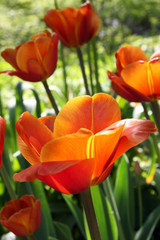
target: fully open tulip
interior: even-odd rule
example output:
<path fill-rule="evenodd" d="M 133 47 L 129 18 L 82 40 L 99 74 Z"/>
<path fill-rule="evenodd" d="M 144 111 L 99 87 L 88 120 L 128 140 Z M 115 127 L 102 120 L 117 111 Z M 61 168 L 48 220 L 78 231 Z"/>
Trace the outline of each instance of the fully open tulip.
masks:
<path fill-rule="evenodd" d="M 106 94 L 100 93 L 91 97 L 89 96 L 77 97 L 71 100 L 65 105 L 57 116 L 44 117 L 37 119 L 28 112 L 24 112 L 20 117 L 16 124 L 16 129 L 18 133 L 18 140 L 19 148 L 23 155 L 32 166 L 14 175 L 14 179 L 21 182 L 26 181 L 32 181 L 38 178 L 51 187 L 59 191 L 67 194 L 74 193 L 79 193 L 90 187 L 98 184 L 105 180 L 112 168 L 115 161 L 125 152 L 130 148 L 142 142 L 153 132 L 157 131 L 155 125 L 152 121 L 131 119 L 121 120 L 120 113 L 120 109 L 114 98 Z"/>
<path fill-rule="evenodd" d="M 3 152 L 4 140 L 5 136 L 6 124 L 3 118 L 0 116 L 0 167 L 2 163 L 2 156 Z"/>
<path fill-rule="evenodd" d="M 0 220 L 1 224 L 16 235 L 20 237 L 28 236 L 32 234 L 36 231 L 37 231 L 40 226 L 41 220 L 40 205 L 40 201 L 35 199 L 35 197 L 31 195 L 25 195 L 19 199 L 9 201 L 1 210 L 0 215 Z"/>
<path fill-rule="evenodd" d="M 1 54 L 1 55 L 8 63 L 12 65 L 13 68 L 15 68 L 15 71 L 9 70 L 11 71 L 6 71 L 0 72 L 1 73 L 5 73 L 12 76 L 15 75 L 24 80 L 32 82 L 42 81 L 47 79 L 55 70 L 57 62 L 58 39 L 57 34 L 55 33 L 51 35 L 52 34 L 47 31 L 42 32 L 44 33 L 40 33 L 33 36 L 31 40 L 24 43 L 18 46 L 14 49 L 9 48 L 4 50 Z"/>
<path fill-rule="evenodd" d="M 100 27 L 100 21 L 99 17 L 95 11 L 93 9 L 91 4 L 88 0 L 86 3 L 82 4 L 80 8 L 79 9 L 73 8 L 67 8 L 63 10 L 57 9 L 53 10 L 53 9 L 48 11 L 46 15 L 44 16 L 44 20 L 49 28 L 50 28 L 58 34 L 59 38 L 62 42 L 65 45 L 70 48 L 76 48 L 90 41 L 97 33 Z"/>
<path fill-rule="evenodd" d="M 129 45 L 120 48 L 115 54 L 116 58 L 116 63 L 118 72 L 114 73 L 108 72 L 108 76 L 112 82 L 112 86 L 115 91 L 118 94 L 129 101 L 139 102 L 144 101 L 153 101 L 160 98 L 160 83 L 159 85 L 160 79 L 160 53 L 159 51 L 153 54 L 149 61 L 145 54 L 140 48 Z"/>

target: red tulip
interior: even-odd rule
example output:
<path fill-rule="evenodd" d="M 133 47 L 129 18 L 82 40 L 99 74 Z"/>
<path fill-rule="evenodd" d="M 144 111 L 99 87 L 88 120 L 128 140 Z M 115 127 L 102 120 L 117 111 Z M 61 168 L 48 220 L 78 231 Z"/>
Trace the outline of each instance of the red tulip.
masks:
<path fill-rule="evenodd" d="M 40 226 L 41 221 L 40 208 L 40 201 L 35 199 L 35 197 L 31 195 L 25 195 L 19 199 L 9 201 L 1 210 L 0 215 L 0 220 L 1 224 L 16 235 L 20 237 L 28 236 L 32 234 L 36 231 L 37 231 Z"/>
<path fill-rule="evenodd" d="M 16 124 L 16 129 L 18 133 L 18 143 L 20 151 L 27 160 L 32 166 L 14 175 L 14 180 L 22 182 L 25 181 L 32 181 L 38 178 L 51 187 L 66 194 L 82 192 L 91 186 L 97 185 L 106 179 L 112 168 L 115 161 L 125 152 L 132 147 L 142 142 L 153 132 L 157 131 L 155 125 L 152 121 L 131 119 L 121 120 L 120 113 L 120 109 L 115 99 L 108 95 L 100 92 L 92 97 L 89 96 L 77 97 L 71 100 L 65 105 L 57 116 L 45 117 L 38 119 L 33 116 L 28 112 L 24 112 L 20 117 Z"/>
<path fill-rule="evenodd" d="M 150 61 L 145 54 L 140 48 L 128 45 L 120 48 L 116 53 L 116 62 L 118 73 L 112 73 L 108 71 L 108 77 L 112 82 L 112 86 L 115 91 L 118 94 L 129 101 L 137 102 L 146 101 L 153 101 L 160 98 L 160 83 L 159 85 L 160 79 L 160 53 L 158 52 L 152 55 Z"/>
<path fill-rule="evenodd" d="M 2 157 L 4 144 L 5 132 L 6 128 L 6 124 L 3 118 L 0 116 L 0 166 L 1 168 L 2 161 Z"/>
<path fill-rule="evenodd" d="M 1 54 L 2 57 L 10 64 L 15 68 L 15 71 L 12 70 L 8 71 L 0 72 L 1 73 L 5 73 L 12 76 L 14 75 L 17 76 L 22 79 L 27 81 L 34 82 L 46 80 L 48 77 L 52 75 L 56 68 L 57 61 L 58 39 L 57 35 L 55 33 L 52 35 L 47 31 L 42 32 L 44 33 L 40 33 L 33 36 L 31 40 L 24 43 L 18 46 L 14 49 L 9 48 L 4 50 Z"/>
<path fill-rule="evenodd" d="M 93 9 L 91 4 L 88 0 L 87 2 L 81 5 L 79 9 L 73 8 L 67 8 L 63 10 L 57 9 L 53 10 L 53 9 L 48 11 L 46 15 L 44 16 L 44 20 L 49 28 L 50 28 L 58 34 L 59 38 L 62 42 L 65 45 L 70 48 L 76 48 L 88 42 L 96 35 L 99 30 L 100 26 L 100 21 L 99 17 L 95 11 Z"/>

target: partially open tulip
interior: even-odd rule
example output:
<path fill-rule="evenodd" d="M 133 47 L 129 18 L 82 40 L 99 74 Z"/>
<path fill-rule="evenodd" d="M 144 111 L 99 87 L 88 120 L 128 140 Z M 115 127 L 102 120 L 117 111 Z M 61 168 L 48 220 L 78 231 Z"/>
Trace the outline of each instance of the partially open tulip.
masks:
<path fill-rule="evenodd" d="M 0 73 L 4 73 L 12 76 L 14 75 L 24 80 L 32 82 L 43 81 L 47 79 L 48 77 L 52 75 L 56 68 L 57 60 L 58 42 L 58 38 L 56 33 L 52 34 L 48 31 L 44 31 L 43 33 L 40 33 L 33 36 L 30 41 L 28 41 L 18 46 L 14 49 L 9 48 L 4 50 L 1 54 L 1 55 L 15 70 L 4 71 Z"/>
<path fill-rule="evenodd" d="M 88 42 L 96 35 L 99 30 L 100 26 L 100 20 L 98 15 L 94 9 L 93 9 L 91 4 L 88 0 L 87 2 L 81 5 L 80 8 L 65 8 L 64 10 L 56 9 L 49 10 L 45 16 L 44 15 L 44 20 L 49 28 L 50 28 L 58 34 L 59 38 L 63 44 L 70 48 L 76 48 Z"/>
<path fill-rule="evenodd" d="M 0 166 L 1 168 L 2 161 L 2 157 L 4 144 L 5 132 L 6 128 L 6 124 L 3 118 L 0 116 Z"/>
<path fill-rule="evenodd" d="M 40 226 L 41 220 L 40 205 L 40 201 L 35 199 L 35 197 L 31 195 L 25 195 L 19 199 L 9 201 L 1 210 L 0 213 L 0 221 L 2 225 L 12 232 L 17 236 L 21 237 L 28 236 L 32 234 L 36 231 L 37 231 Z"/>
<path fill-rule="evenodd" d="M 116 93 L 124 98 L 129 101 L 137 102 L 146 101 L 153 101 L 160 98 L 160 53 L 159 51 L 153 54 L 149 61 L 145 54 L 140 48 L 129 45 L 120 48 L 115 54 L 116 58 L 117 71 L 116 73 L 112 73 L 108 71 L 108 77 L 112 82 L 112 86 Z"/>
<path fill-rule="evenodd" d="M 57 116 L 44 117 L 37 119 L 28 112 L 24 112 L 16 123 L 16 128 L 18 135 L 18 143 L 20 151 L 27 160 L 32 166 L 14 175 L 14 180 L 22 182 L 25 181 L 31 181 L 39 179 L 51 187 L 59 191 L 67 194 L 74 193 L 79 193 L 84 191 L 91 186 L 97 185 L 106 179 L 110 172 L 115 161 L 125 152 L 132 147 L 142 142 L 153 132 L 157 131 L 155 125 L 152 121 L 131 119 L 121 120 L 120 109 L 114 98 L 109 95 L 100 92 L 92 97 L 88 96 L 77 97 L 72 99 L 65 105 Z"/>

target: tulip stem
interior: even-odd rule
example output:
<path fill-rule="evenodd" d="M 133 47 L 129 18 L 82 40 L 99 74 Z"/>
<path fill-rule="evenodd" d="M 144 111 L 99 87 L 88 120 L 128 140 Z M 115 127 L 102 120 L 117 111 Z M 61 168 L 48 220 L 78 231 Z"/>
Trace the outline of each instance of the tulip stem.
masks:
<path fill-rule="evenodd" d="M 160 113 L 159 106 L 157 102 L 158 101 L 153 101 L 155 102 L 151 102 L 151 104 L 153 112 L 154 117 L 158 128 L 160 134 Z"/>
<path fill-rule="evenodd" d="M 46 80 L 44 81 L 42 81 L 42 82 L 47 94 L 52 106 L 54 109 L 56 114 L 60 113 L 59 112 L 56 102 L 50 90 Z"/>
<path fill-rule="evenodd" d="M 0 172 L 4 182 L 9 194 L 11 199 L 13 200 L 17 198 L 17 197 L 13 189 L 12 184 L 7 172 L 5 167 L 4 164 L 2 164 Z"/>
<path fill-rule="evenodd" d="M 157 154 L 157 158 L 160 165 L 160 151 L 158 146 L 157 139 L 155 135 L 156 134 L 152 134 L 149 136 L 151 136 L 154 146 L 155 150 Z M 150 120 L 150 119 L 147 109 L 146 105 L 143 101 L 142 104 L 146 118 L 146 119 Z"/>
<path fill-rule="evenodd" d="M 81 197 L 82 201 L 86 216 L 90 232 L 91 238 L 93 240 L 101 240 L 101 237 L 97 221 L 94 208 L 92 199 L 90 189 L 89 187 L 87 190 L 81 193 Z"/>
<path fill-rule="evenodd" d="M 118 226 L 119 234 L 121 240 L 125 240 L 125 237 L 123 229 L 121 222 L 121 220 L 117 206 L 112 190 L 111 185 L 109 178 L 109 175 L 106 180 L 103 183 L 104 193 L 105 191 L 106 196 L 107 196 L 112 208 L 112 210 L 113 210 L 117 225 Z"/>
<path fill-rule="evenodd" d="M 84 82 L 84 85 L 86 90 L 86 94 L 89 95 L 90 95 L 90 92 L 88 86 L 87 79 L 86 75 L 85 70 L 83 59 L 82 53 L 80 48 L 76 48 L 77 54 L 79 61 L 81 69 Z"/>
<path fill-rule="evenodd" d="M 33 234 L 28 237 L 32 240 L 36 240 L 36 238 Z"/>

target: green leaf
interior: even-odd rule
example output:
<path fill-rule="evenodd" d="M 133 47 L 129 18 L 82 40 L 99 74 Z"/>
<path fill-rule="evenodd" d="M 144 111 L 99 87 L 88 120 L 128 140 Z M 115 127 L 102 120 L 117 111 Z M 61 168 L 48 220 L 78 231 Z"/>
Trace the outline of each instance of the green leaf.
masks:
<path fill-rule="evenodd" d="M 152 234 L 155 228 L 157 223 L 160 218 L 160 206 L 159 206 L 151 212 L 144 224 L 138 231 L 135 236 L 134 240 L 150 240 L 152 236 Z"/>
<path fill-rule="evenodd" d="M 117 175 L 114 192 L 116 202 L 120 216 L 122 224 L 122 225 L 126 239 L 133 239 L 134 232 L 133 231 L 133 221 L 134 217 L 133 213 L 134 205 L 133 198 L 134 200 L 132 189 L 133 191 L 133 186 L 132 186 L 130 173 L 129 168 L 129 163 L 127 158 L 126 155 L 123 155 L 123 156 L 117 170 Z"/>
<path fill-rule="evenodd" d="M 85 239 L 86 236 L 84 226 L 83 218 L 83 214 L 79 207 L 77 206 L 71 197 L 71 196 L 64 194 L 62 194 L 63 197 L 65 201 L 73 215 L 81 232 Z"/>
<path fill-rule="evenodd" d="M 65 224 L 58 222 L 54 222 L 55 227 L 56 231 L 57 238 L 61 240 L 61 239 L 66 240 L 73 240 L 71 232 L 69 227 Z"/>
<path fill-rule="evenodd" d="M 100 186 L 95 186 L 91 188 L 91 193 L 95 211 L 99 227 L 102 239 L 103 240 L 117 240 L 118 238 L 117 226 L 116 223 L 114 215 L 108 200 L 105 198 L 104 194 L 101 189 Z"/>

